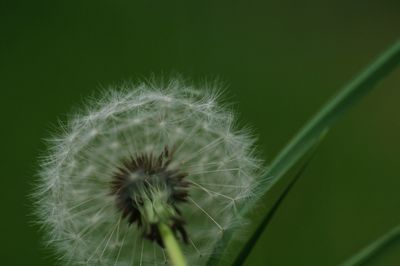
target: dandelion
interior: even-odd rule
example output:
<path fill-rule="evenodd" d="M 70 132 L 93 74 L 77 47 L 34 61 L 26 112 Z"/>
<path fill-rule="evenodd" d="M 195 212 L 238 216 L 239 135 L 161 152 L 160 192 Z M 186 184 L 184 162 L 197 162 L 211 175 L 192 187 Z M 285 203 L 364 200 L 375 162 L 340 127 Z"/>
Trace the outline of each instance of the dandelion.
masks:
<path fill-rule="evenodd" d="M 203 265 L 211 253 L 213 245 L 223 236 L 225 230 L 243 224 L 238 212 L 244 199 L 255 196 L 254 192 L 261 173 L 261 162 L 254 156 L 254 140 L 247 131 L 236 129 L 234 116 L 231 112 L 217 104 L 218 91 L 214 86 L 199 89 L 176 78 L 164 85 L 147 82 L 135 85 L 129 84 L 107 90 L 100 99 L 94 100 L 82 114 L 75 115 L 58 136 L 51 140 L 49 153 L 42 161 L 39 181 L 34 195 L 39 222 L 44 228 L 46 243 L 55 249 L 61 262 L 68 265 L 182 265 L 186 262 L 190 265 Z"/>

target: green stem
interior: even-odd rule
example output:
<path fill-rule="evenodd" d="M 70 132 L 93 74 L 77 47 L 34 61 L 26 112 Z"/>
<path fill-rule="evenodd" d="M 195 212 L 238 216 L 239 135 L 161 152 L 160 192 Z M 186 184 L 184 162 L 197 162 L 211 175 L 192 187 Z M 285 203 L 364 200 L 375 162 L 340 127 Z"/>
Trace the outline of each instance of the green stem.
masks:
<path fill-rule="evenodd" d="M 169 258 L 172 266 L 187 266 L 186 262 L 179 245 L 173 233 L 169 227 L 165 224 L 163 223 L 159 223 L 158 226 L 159 231 L 165 247 Z"/>
<path fill-rule="evenodd" d="M 380 251 L 391 244 L 394 240 L 398 239 L 400 235 L 400 226 L 398 226 L 393 229 L 360 251 L 339 266 L 356 266 L 361 265 L 366 262 L 372 257 Z"/>

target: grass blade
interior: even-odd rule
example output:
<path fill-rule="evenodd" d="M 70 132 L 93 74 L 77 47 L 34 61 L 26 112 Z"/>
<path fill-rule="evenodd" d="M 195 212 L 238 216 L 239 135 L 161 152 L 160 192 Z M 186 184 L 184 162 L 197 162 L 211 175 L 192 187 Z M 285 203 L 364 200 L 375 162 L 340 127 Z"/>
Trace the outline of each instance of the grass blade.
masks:
<path fill-rule="evenodd" d="M 288 194 L 303 174 L 314 156 L 318 145 L 321 142 L 318 142 L 316 146 L 310 153 L 297 171 L 291 178 L 289 182 L 284 188 L 283 190 L 275 200 L 272 206 L 265 214 L 261 222 L 243 247 L 241 251 L 232 265 L 235 266 L 241 266 L 245 261 L 250 254 L 253 248 L 258 241 L 260 237 L 269 224 L 272 219 L 283 201 Z"/>
<path fill-rule="evenodd" d="M 315 116 L 308 122 L 304 126 L 283 149 L 272 162 L 266 178 L 274 177 L 272 183 L 265 183 L 261 189 L 265 193 L 300 159 L 304 156 L 317 141 L 323 132 L 328 129 L 351 107 L 356 103 L 371 90 L 375 87 L 375 85 L 395 69 L 400 64 L 400 41 L 398 41 L 380 56 L 354 79 L 350 83 L 340 90 L 338 94 L 333 98 L 317 112 Z M 222 254 L 230 240 L 233 233 L 231 230 L 226 230 L 224 235 L 214 248 L 213 256 L 211 256 L 207 264 L 209 266 L 213 266 L 219 264 L 221 257 L 217 254 Z M 254 205 L 255 200 L 249 200 L 241 211 L 242 216 Z"/>
<path fill-rule="evenodd" d="M 397 239 L 400 237 L 400 226 L 398 226 L 393 229 L 360 251 L 339 266 L 356 266 L 364 264 L 366 262 L 380 251 L 387 247 Z"/>
<path fill-rule="evenodd" d="M 346 86 L 319 111 L 294 137 L 278 155 L 273 161 L 269 172 L 269 176 L 273 176 L 276 180 L 289 170 L 314 144 L 324 130 L 328 128 L 351 107 L 370 91 L 380 81 L 396 68 L 400 63 L 400 40 L 384 53 L 374 62 L 362 72 Z"/>

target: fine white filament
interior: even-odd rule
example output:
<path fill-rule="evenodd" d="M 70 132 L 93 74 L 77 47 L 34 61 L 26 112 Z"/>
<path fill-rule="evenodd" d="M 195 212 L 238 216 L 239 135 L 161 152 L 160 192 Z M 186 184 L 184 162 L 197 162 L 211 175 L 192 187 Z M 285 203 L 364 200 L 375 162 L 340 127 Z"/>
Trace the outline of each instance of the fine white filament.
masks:
<path fill-rule="evenodd" d="M 261 163 L 254 155 L 254 140 L 247 130 L 236 129 L 233 113 L 217 104 L 218 90 L 213 84 L 197 88 L 179 79 L 175 79 L 163 84 L 147 82 L 134 85 L 128 84 L 108 89 L 101 98 L 94 101 L 81 113 L 74 116 L 49 143 L 50 150 L 41 163 L 40 179 L 34 195 L 39 223 L 43 226 L 47 244 L 54 248 L 63 265 L 165 265 L 167 259 L 163 250 L 159 245 L 144 238 L 136 224 L 129 225 L 116 207 L 114 195 L 109 191 L 111 178 L 123 160 L 137 154 L 160 154 L 166 146 L 174 150 L 174 157 L 170 166 L 188 174 L 186 180 L 190 182 L 189 200 L 180 206 L 189 238 L 189 244 L 181 243 L 188 265 L 204 265 L 212 250 L 214 243 L 223 235 L 225 230 L 243 223 L 237 213 L 243 199 L 253 196 L 262 171 Z"/>

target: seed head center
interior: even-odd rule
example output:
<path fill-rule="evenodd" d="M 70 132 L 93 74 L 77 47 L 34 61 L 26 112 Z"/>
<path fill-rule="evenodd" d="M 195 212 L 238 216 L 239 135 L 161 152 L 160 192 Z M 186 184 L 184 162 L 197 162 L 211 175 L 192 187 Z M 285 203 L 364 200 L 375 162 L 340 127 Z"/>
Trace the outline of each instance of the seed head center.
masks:
<path fill-rule="evenodd" d="M 179 235 L 183 241 L 188 242 L 188 238 L 184 226 L 185 222 L 179 207 L 180 204 L 187 201 L 189 184 L 184 178 L 188 175 L 178 169 L 172 169 L 170 165 L 173 158 L 173 153 L 166 147 L 158 156 L 150 153 L 133 156 L 123 162 L 112 177 L 111 188 L 112 193 L 116 198 L 116 206 L 122 212 L 122 216 L 128 219 L 129 224 L 136 223 L 138 227 L 142 229 L 144 237 L 163 245 L 158 229 L 157 224 L 162 223 L 169 225 L 174 233 Z"/>

